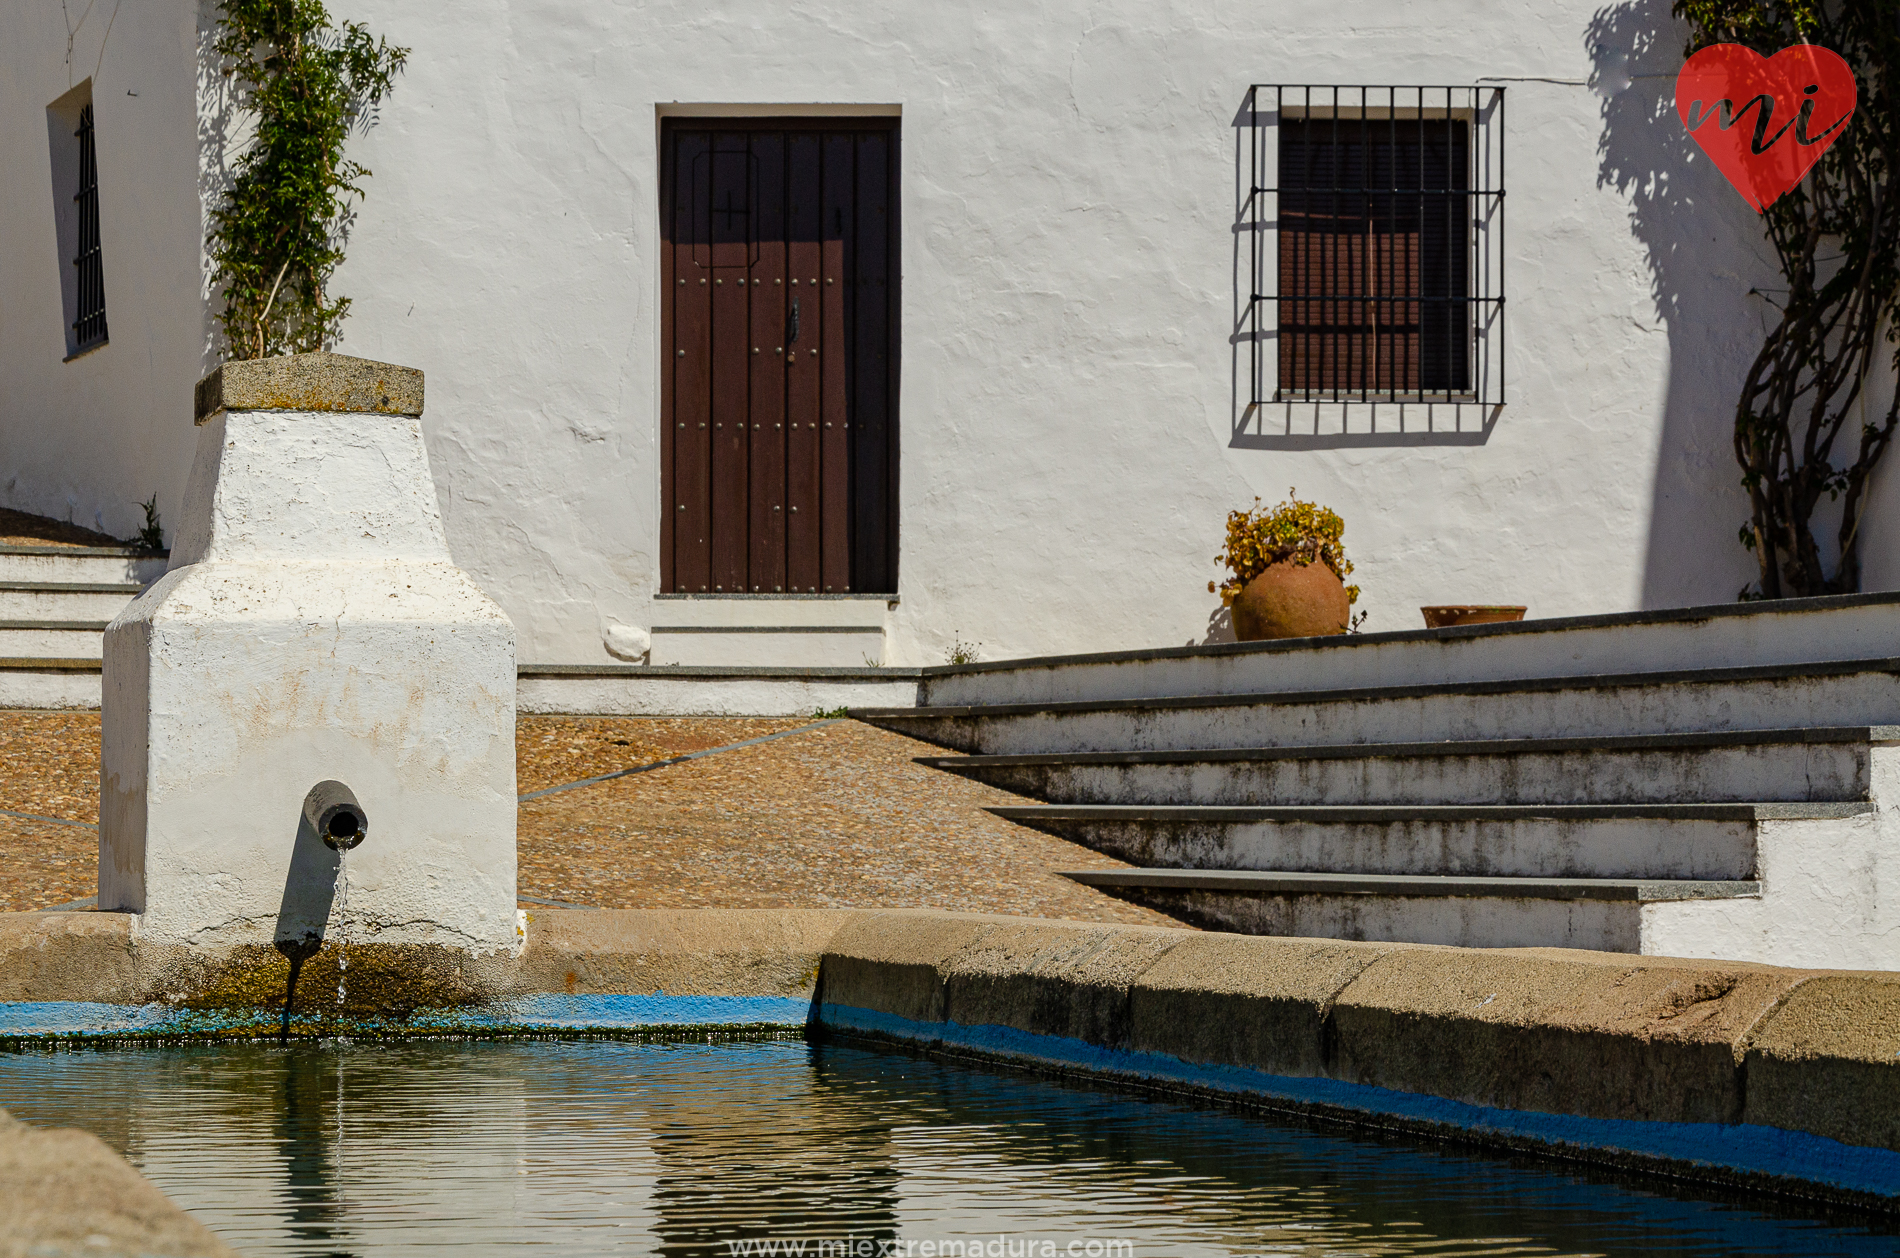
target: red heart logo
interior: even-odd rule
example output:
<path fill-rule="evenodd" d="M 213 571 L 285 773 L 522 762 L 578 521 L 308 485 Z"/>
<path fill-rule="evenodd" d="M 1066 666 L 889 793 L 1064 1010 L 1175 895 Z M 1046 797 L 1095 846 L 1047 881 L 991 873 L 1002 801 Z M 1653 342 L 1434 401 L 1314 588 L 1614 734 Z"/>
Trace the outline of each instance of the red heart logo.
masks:
<path fill-rule="evenodd" d="M 1677 77 L 1677 111 L 1689 133 L 1748 202 L 1760 212 L 1794 187 L 1843 131 L 1857 104 L 1857 85 L 1850 66 L 1837 53 L 1816 45 L 1794 45 L 1767 59 L 1741 44 L 1720 44 L 1704 48 L 1688 59 Z"/>

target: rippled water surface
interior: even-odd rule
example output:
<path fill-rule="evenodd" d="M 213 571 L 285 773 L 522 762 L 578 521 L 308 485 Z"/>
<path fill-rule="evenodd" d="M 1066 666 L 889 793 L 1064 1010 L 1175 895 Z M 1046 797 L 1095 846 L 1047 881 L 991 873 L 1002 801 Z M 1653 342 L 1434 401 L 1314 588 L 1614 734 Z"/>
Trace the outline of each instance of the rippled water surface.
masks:
<path fill-rule="evenodd" d="M 901 1055 L 790 1041 L 707 1044 L 492 1042 L 302 1047 L 222 1046 L 0 1053 L 0 1103 L 28 1122 L 89 1128 L 123 1153 L 177 1201 L 248 1255 L 401 1255 L 494 1253 L 728 1255 L 732 1240 L 897 1240 L 890 1253 L 985 1255 L 1173 1255 L 1900 1254 L 1894 1231 L 1862 1218 L 1702 1196 L 1663 1185 L 1395 1140 L 1386 1142 Z"/>

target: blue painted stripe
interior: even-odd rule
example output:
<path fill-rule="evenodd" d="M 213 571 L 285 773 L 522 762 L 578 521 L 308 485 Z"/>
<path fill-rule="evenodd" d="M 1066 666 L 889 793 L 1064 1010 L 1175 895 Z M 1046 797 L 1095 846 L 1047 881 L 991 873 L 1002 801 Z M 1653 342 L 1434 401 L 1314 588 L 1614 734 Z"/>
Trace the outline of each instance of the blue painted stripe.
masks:
<path fill-rule="evenodd" d="M 494 1015 L 498 1024 L 527 1025 L 559 1029 L 691 1025 L 759 1025 L 802 1027 L 810 1017 L 811 1001 L 804 997 L 670 996 L 658 993 L 651 995 L 538 995 L 507 1003 L 505 1013 Z"/>
<path fill-rule="evenodd" d="M 0 1034 L 17 1036 L 70 1034 L 76 1032 L 146 1032 L 176 1015 L 177 1011 L 161 1005 L 134 1006 L 92 1002 L 0 1002 Z"/>
<path fill-rule="evenodd" d="M 1604 1119 L 1479 1106 L 1436 1097 L 1326 1079 L 1279 1076 L 1246 1068 L 1194 1064 L 1160 1054 L 1105 1049 L 1078 1039 L 1030 1033 L 1003 1026 L 919 1022 L 875 1011 L 826 1003 L 817 1013 L 820 1026 L 869 1033 L 926 1045 L 968 1049 L 999 1058 L 1139 1082 L 1180 1084 L 1211 1092 L 1289 1102 L 1373 1118 L 1397 1118 L 1407 1123 L 1461 1129 L 1484 1135 L 1604 1153 L 1620 1153 L 1721 1170 L 1759 1174 L 1885 1197 L 1900 1196 L 1900 1151 L 1844 1144 L 1824 1137 L 1760 1125 L 1701 1124 Z"/>
<path fill-rule="evenodd" d="M 540 995 L 483 1008 L 419 1010 L 402 1020 L 366 1019 L 350 1023 L 351 1031 L 398 1034 L 618 1030 L 687 1026 L 803 1027 L 810 1014 L 810 1000 L 794 997 L 675 996 L 658 993 L 647 995 Z M 0 1036 L 107 1038 L 126 1036 L 207 1036 L 278 1028 L 278 1014 L 266 1009 L 203 1011 L 181 1010 L 157 1004 L 139 1006 L 84 1002 L 0 1002 Z M 300 1033 L 310 1029 L 300 1016 L 295 1022 Z"/>

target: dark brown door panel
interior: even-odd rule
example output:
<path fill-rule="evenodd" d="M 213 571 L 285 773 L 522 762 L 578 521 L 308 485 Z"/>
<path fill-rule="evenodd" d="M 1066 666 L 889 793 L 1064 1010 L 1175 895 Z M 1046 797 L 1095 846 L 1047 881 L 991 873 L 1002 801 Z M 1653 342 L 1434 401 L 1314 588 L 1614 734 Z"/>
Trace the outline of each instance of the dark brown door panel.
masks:
<path fill-rule="evenodd" d="M 788 119 L 666 119 L 662 130 L 663 303 L 662 588 L 669 593 L 894 592 L 896 588 L 898 149 L 895 119 Z"/>

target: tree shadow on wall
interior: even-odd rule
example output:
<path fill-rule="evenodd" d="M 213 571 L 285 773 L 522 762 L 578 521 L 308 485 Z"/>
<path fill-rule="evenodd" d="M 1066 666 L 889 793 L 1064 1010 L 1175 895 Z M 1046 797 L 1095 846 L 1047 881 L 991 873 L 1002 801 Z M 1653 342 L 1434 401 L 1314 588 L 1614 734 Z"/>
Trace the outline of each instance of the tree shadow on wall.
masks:
<path fill-rule="evenodd" d="M 1671 16 L 1668 0 L 1633 0 L 1597 11 L 1585 35 L 1601 110 L 1598 187 L 1615 189 L 1628 201 L 1631 230 L 1645 248 L 1654 310 L 1667 332 L 1669 360 L 1660 437 L 1655 456 L 1641 604 L 1645 608 L 1730 602 L 1757 572 L 1736 534 L 1749 511 L 1732 445 L 1734 410 L 1746 367 L 1759 350 L 1783 281 L 1757 216 L 1702 153 L 1675 113 L 1674 79 L 1682 63 L 1688 27 Z M 1650 400 L 1632 397 L 1630 405 L 1646 410 Z"/>
<path fill-rule="evenodd" d="M 195 67 L 198 100 L 199 200 L 206 216 L 203 226 L 208 227 L 211 208 L 220 204 L 231 183 L 235 158 L 250 141 L 250 127 L 241 125 L 233 82 L 225 72 L 227 63 L 215 51 L 219 14 L 216 0 L 198 0 Z M 214 280 L 211 259 L 200 247 L 200 286 L 204 297 L 200 374 L 208 374 L 228 357 L 224 336 L 215 316 L 223 304 L 222 289 Z"/>

